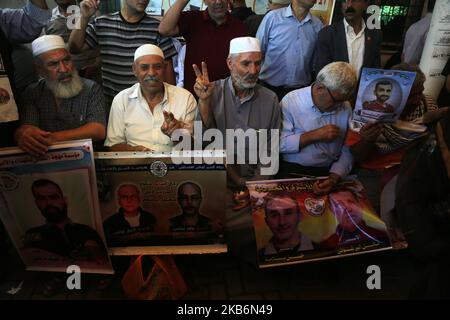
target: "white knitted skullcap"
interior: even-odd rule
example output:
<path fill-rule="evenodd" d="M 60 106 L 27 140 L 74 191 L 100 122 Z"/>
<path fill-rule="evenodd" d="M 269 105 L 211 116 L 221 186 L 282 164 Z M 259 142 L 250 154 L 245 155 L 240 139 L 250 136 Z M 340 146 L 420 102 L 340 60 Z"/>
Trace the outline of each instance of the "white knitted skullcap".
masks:
<path fill-rule="evenodd" d="M 32 41 L 32 46 L 33 56 L 38 56 L 43 53 L 56 49 L 66 48 L 65 45 L 64 41 L 62 37 L 57 35 L 44 35 Z"/>
<path fill-rule="evenodd" d="M 150 44 L 145 44 L 141 46 L 135 51 L 134 57 L 134 61 L 135 61 L 139 58 L 146 55 L 157 55 L 163 58 L 164 60 L 164 54 L 161 49 L 157 46 Z"/>
<path fill-rule="evenodd" d="M 229 54 L 235 54 L 247 52 L 261 52 L 260 43 L 259 39 L 251 37 L 237 37 L 239 38 L 235 38 L 230 41 L 230 49 Z"/>

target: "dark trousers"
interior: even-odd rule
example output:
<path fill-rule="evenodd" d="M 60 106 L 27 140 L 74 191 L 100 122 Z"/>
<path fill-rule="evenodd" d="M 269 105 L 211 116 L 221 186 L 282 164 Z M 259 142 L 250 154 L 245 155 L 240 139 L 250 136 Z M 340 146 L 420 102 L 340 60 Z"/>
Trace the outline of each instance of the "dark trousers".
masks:
<path fill-rule="evenodd" d="M 0 147 L 10 147 L 16 145 L 14 139 L 14 131 L 18 128 L 19 124 L 19 121 L 12 121 L 10 122 L 0 123 Z"/>
<path fill-rule="evenodd" d="M 313 177 L 328 176 L 329 174 L 330 167 L 313 167 L 303 166 L 299 164 L 289 162 L 281 161 L 279 171 L 276 177 L 278 179 L 283 179 L 303 177 Z"/>

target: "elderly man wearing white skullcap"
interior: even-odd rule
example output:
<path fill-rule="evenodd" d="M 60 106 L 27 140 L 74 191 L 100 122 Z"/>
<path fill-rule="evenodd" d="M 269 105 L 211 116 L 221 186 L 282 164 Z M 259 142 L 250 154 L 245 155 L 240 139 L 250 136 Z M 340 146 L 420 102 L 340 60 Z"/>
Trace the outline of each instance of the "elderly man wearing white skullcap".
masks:
<path fill-rule="evenodd" d="M 163 81 L 165 72 L 164 55 L 160 48 L 151 44 L 146 44 L 141 46 L 136 50 L 134 55 L 133 72 L 138 81 L 135 85 L 118 93 L 113 100 L 110 113 L 105 144 L 112 151 L 155 151 L 160 152 L 171 151 L 173 144 L 171 137 L 173 132 L 177 129 L 186 129 L 191 130 L 197 107 L 194 97 L 185 89 L 171 85 Z"/>
<path fill-rule="evenodd" d="M 28 153 L 35 155 L 41 155 L 47 152 L 49 146 L 57 142 L 70 140 L 81 139 L 104 140 L 106 131 L 106 119 L 103 102 L 103 96 L 101 87 L 93 81 L 79 77 L 72 61 L 71 56 L 65 47 L 64 41 L 60 36 L 52 35 L 43 35 L 32 42 L 32 48 L 37 70 L 42 78 L 36 83 L 30 85 L 22 96 L 22 107 L 20 111 L 20 126 L 15 133 L 15 139 L 19 146 Z"/>
<path fill-rule="evenodd" d="M 202 71 L 194 64 L 194 70 L 197 77 L 194 89 L 199 98 L 199 115 L 205 128 L 218 128 L 225 137 L 227 129 L 241 129 L 245 131 L 249 129 L 254 129 L 258 132 L 268 130 L 267 143 L 270 149 L 271 143 L 270 138 L 272 129 L 280 129 L 280 113 L 279 102 L 275 93 L 257 83 L 260 70 L 262 57 L 259 40 L 251 37 L 240 37 L 230 40 L 230 49 L 227 64 L 230 71 L 230 77 L 210 83 L 206 64 L 202 61 Z M 267 180 L 269 176 L 261 176 L 259 158 L 260 152 L 255 143 L 250 144 L 248 140 L 245 145 L 245 150 L 238 150 L 239 153 L 248 155 L 252 152 L 257 152 L 258 164 L 251 165 L 246 161 L 246 165 L 227 165 L 228 184 L 231 188 L 247 190 L 244 183 L 248 180 L 262 179 Z M 236 210 L 248 204 L 243 203 L 236 206 Z M 246 192 L 240 193 L 245 196 Z"/>

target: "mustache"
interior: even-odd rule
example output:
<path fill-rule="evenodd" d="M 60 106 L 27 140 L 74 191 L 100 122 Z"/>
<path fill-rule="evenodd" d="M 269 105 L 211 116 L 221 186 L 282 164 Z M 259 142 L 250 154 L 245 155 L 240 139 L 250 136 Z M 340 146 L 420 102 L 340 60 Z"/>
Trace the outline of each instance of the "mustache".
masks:
<path fill-rule="evenodd" d="M 258 76 L 254 75 L 247 75 L 243 77 L 243 80 L 246 81 L 254 81 L 258 80 Z"/>
<path fill-rule="evenodd" d="M 354 13 L 357 11 L 352 7 L 348 7 L 345 12 L 346 13 Z"/>
<path fill-rule="evenodd" d="M 66 73 L 58 73 L 58 78 L 57 78 L 59 81 L 64 79 L 68 77 L 72 77 L 72 73 L 68 72 L 64 72 Z"/>
<path fill-rule="evenodd" d="M 144 78 L 144 81 L 147 82 L 159 82 L 159 78 L 156 76 L 148 76 Z"/>

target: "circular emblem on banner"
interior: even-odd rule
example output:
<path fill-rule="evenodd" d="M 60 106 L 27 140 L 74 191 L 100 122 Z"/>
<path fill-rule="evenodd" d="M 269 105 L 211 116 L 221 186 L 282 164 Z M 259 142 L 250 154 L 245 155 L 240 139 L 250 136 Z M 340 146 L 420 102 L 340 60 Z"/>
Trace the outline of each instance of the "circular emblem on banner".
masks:
<path fill-rule="evenodd" d="M 324 199 L 308 198 L 304 201 L 305 208 L 311 216 L 320 216 L 323 214 L 325 207 L 325 203 Z"/>
<path fill-rule="evenodd" d="M 10 191 L 15 190 L 18 186 L 19 182 L 19 178 L 14 174 L 13 174 L 9 172 L 3 171 L 1 172 L 0 173 L 0 191 Z"/>
<path fill-rule="evenodd" d="M 150 166 L 150 171 L 154 176 L 161 177 L 165 176 L 167 173 L 167 165 L 162 161 L 159 160 L 152 162 Z"/>

